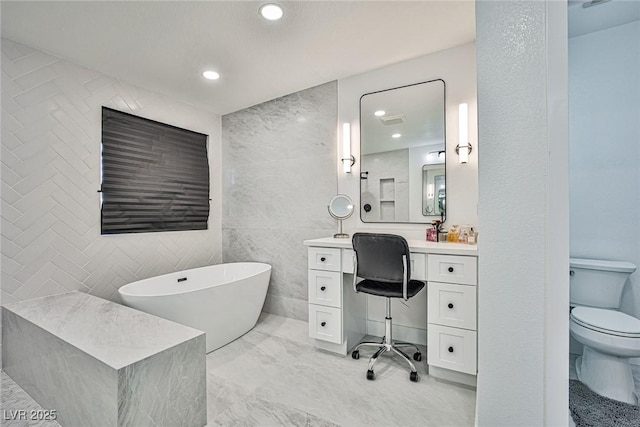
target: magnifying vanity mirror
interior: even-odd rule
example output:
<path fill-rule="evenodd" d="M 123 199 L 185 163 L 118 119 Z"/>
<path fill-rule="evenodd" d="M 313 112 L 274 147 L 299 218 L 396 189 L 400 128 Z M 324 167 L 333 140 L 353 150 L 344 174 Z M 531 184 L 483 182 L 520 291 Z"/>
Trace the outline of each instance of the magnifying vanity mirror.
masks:
<path fill-rule="evenodd" d="M 446 177 L 445 112 L 445 84 L 442 79 L 424 82 L 366 94 L 360 99 L 360 139 L 361 148 L 360 204 L 362 222 L 403 223 L 428 223 L 438 218 L 444 219 L 446 212 Z"/>
<path fill-rule="evenodd" d="M 342 221 L 347 218 L 351 216 L 354 210 L 354 206 L 352 200 L 346 195 L 342 194 L 338 194 L 331 199 L 328 206 L 328 210 L 330 214 L 333 218 L 337 219 L 339 223 L 339 232 L 333 235 L 334 238 L 349 238 L 349 234 L 343 233 Z"/>

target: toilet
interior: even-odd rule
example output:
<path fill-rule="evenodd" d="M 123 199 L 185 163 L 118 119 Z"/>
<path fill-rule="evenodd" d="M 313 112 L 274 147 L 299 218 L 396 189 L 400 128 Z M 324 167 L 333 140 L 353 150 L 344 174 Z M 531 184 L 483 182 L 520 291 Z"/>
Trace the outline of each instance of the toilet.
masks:
<path fill-rule="evenodd" d="M 627 278 L 636 270 L 636 266 L 627 262 L 570 258 L 570 303 L 572 307 L 570 318 L 570 334 L 585 347 L 583 353 L 576 361 L 576 368 L 578 379 L 593 391 L 605 397 L 632 404 L 638 404 L 638 395 L 635 389 L 629 359 L 640 356 L 640 320 L 619 311 L 621 295 Z"/>

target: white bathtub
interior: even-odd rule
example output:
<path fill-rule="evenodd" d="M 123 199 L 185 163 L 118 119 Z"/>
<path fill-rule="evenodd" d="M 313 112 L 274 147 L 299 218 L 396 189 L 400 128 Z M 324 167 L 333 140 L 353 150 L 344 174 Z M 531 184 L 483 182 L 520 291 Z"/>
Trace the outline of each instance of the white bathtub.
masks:
<path fill-rule="evenodd" d="M 198 268 L 167 274 L 130 283 L 118 289 L 120 296 L 125 305 L 206 332 L 206 353 L 210 352 L 238 338 L 253 328 L 256 324 L 264 303 L 270 278 L 271 265 L 260 263 L 245 262 L 222 264 Z"/>

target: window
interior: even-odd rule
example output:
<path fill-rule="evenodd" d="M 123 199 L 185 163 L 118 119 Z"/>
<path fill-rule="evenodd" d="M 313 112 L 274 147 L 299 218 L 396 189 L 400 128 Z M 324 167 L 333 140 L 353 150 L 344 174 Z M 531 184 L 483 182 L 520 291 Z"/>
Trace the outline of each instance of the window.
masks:
<path fill-rule="evenodd" d="M 192 230 L 206 230 L 209 212 L 209 169 L 207 153 L 207 135 L 179 128 L 103 107 L 102 115 L 101 216 L 101 234 L 110 234 Z"/>

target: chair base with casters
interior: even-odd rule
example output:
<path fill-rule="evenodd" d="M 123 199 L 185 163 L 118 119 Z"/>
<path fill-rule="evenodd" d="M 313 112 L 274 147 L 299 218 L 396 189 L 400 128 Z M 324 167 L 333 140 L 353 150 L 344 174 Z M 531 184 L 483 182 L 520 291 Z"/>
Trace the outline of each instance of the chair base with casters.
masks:
<path fill-rule="evenodd" d="M 378 359 L 378 357 L 387 352 L 392 352 L 402 357 L 407 363 L 411 369 L 410 380 L 414 382 L 418 382 L 418 374 L 415 366 L 408 355 L 400 349 L 410 347 L 415 348 L 416 351 L 413 355 L 413 359 L 418 362 L 422 360 L 422 355 L 419 348 L 413 344 L 401 342 L 393 342 L 392 337 L 392 333 L 391 302 L 391 298 L 387 298 L 387 310 L 385 320 L 385 335 L 381 342 L 361 342 L 355 347 L 351 354 L 353 359 L 359 359 L 359 349 L 362 347 L 377 347 L 378 349 L 374 355 L 370 358 L 368 367 L 367 376 L 367 380 L 375 380 L 375 374 L 373 370 L 374 365 Z"/>

